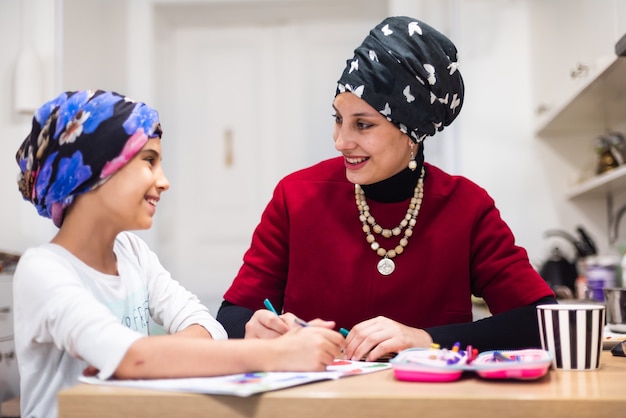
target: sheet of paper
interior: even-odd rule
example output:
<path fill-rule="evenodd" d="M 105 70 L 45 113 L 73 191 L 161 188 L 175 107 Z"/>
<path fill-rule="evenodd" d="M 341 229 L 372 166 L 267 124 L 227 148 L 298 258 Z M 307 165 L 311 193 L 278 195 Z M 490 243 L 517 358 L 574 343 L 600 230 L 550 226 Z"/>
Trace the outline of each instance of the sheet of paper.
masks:
<path fill-rule="evenodd" d="M 111 379 L 103 381 L 95 377 L 80 377 L 79 381 L 83 383 L 169 391 L 224 395 L 247 396 L 323 380 L 329 380 L 375 372 L 390 368 L 390 363 L 339 360 L 338 358 L 333 364 L 328 366 L 326 372 L 256 372 L 213 377 L 193 378 L 163 379 L 137 380 L 121 380 Z"/>

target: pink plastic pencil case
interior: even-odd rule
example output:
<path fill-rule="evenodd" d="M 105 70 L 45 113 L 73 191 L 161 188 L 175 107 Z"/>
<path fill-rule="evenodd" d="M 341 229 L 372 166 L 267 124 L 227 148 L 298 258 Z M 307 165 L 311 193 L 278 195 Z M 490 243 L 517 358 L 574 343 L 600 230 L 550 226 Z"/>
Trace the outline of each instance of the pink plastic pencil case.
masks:
<path fill-rule="evenodd" d="M 422 382 L 447 382 L 459 379 L 464 372 L 473 372 L 482 378 L 491 379 L 508 379 L 531 380 L 537 379 L 545 375 L 551 366 L 552 356 L 548 351 L 537 349 L 491 351 L 482 352 L 468 364 L 468 354 L 464 350 L 455 351 L 444 349 L 430 349 L 414 348 L 401 351 L 397 356 L 390 361 L 396 379 L 405 381 Z"/>

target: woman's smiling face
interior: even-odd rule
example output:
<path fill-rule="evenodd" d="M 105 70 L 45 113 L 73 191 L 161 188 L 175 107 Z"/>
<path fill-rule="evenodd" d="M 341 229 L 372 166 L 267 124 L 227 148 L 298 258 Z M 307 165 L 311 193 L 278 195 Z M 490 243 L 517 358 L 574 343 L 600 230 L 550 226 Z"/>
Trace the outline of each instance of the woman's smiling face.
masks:
<path fill-rule="evenodd" d="M 336 113 L 333 136 L 335 147 L 344 157 L 347 177 L 350 182 L 363 185 L 373 184 L 391 177 L 406 168 L 410 158 L 412 140 L 365 101 L 351 93 L 346 92 L 336 95 L 333 105 Z M 417 153 L 418 145 L 414 145 L 414 153 Z"/>

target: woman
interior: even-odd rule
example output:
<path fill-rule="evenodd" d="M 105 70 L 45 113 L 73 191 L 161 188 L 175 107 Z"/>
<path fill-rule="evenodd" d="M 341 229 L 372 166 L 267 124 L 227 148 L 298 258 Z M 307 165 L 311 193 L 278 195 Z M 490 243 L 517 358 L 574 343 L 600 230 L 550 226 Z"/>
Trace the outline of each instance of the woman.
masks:
<path fill-rule="evenodd" d="M 483 350 L 540 346 L 535 308 L 537 303 L 556 303 L 552 291 L 531 266 L 525 250 L 515 245 L 514 237 L 487 192 L 466 178 L 449 175 L 424 161 L 424 139 L 447 127 L 459 114 L 464 100 L 464 84 L 458 68 L 456 48 L 448 38 L 423 22 L 407 17 L 390 17 L 375 27 L 360 45 L 339 79 L 333 106 L 335 110 L 334 147 L 343 155 L 292 174 L 280 181 L 258 225 L 240 271 L 225 295 L 218 317 L 231 337 L 276 337 L 293 327 L 291 316 L 333 319 L 338 327 L 349 328 L 345 351 L 347 357 L 373 359 L 411 347 L 426 347 L 434 342 L 447 347 L 457 342 Z M 484 298 L 493 317 L 472 322 L 471 294 Z M 266 297 L 284 313 L 278 317 L 263 309 Z"/>
<path fill-rule="evenodd" d="M 277 371 L 324 370 L 340 353 L 344 343 L 343 336 L 332 330 L 333 322 L 312 321 L 310 327 L 299 327 L 277 339 L 227 341 L 224 329 L 194 295 L 185 289 L 162 267 L 157 257 L 139 237 L 127 231 L 150 228 L 161 196 L 170 187 L 161 165 L 161 128 L 157 112 L 148 106 L 113 92 L 84 90 L 63 93 L 40 108 L 33 119 L 32 130 L 18 150 L 17 159 L 21 172 L 18 182 L 24 198 L 34 204 L 40 214 L 51 219 L 59 229 L 51 242 L 26 251 L 19 261 L 14 276 L 15 338 L 21 385 L 22 417 L 56 417 L 56 394 L 60 389 L 75 384 L 83 371 L 103 379 L 113 377 L 128 379 L 204 376 L 257 371 Z"/>

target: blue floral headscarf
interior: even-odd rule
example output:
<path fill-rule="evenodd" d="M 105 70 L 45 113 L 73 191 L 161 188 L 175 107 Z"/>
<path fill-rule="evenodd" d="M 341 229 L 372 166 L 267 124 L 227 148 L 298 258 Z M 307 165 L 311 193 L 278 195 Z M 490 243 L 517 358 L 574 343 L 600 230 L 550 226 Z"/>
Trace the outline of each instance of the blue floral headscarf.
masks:
<path fill-rule="evenodd" d="M 136 102 L 115 92 L 96 90 L 65 92 L 40 107 L 34 114 L 31 131 L 17 151 L 16 159 L 20 169 L 18 185 L 23 198 L 33 203 L 40 215 L 52 219 L 57 227 L 61 226 L 65 210 L 73 201 L 76 196 L 94 189 L 103 183 L 133 157 L 145 145 L 149 138 L 160 137 L 162 132 L 157 111 L 142 103 Z"/>
<path fill-rule="evenodd" d="M 456 47 L 447 37 L 422 21 L 407 16 L 396 16 L 387 18 L 371 30 L 360 46 L 355 49 L 353 58 L 349 59 L 337 85 L 336 95 L 345 92 L 351 92 L 364 100 L 417 143 L 443 129 L 457 117 L 463 104 L 464 92 L 464 83 L 458 68 Z"/>

